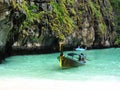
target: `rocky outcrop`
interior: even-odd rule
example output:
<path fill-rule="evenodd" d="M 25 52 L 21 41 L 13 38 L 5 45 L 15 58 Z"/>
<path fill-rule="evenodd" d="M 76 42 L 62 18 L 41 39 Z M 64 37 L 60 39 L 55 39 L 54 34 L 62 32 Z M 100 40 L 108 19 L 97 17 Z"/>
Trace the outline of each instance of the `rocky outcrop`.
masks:
<path fill-rule="evenodd" d="M 12 7 L 11 4 L 11 0 L 6 0 L 8 1 L 4 0 L 1 0 L 0 3 L 0 62 L 1 64 L 2 60 L 4 60 L 5 57 L 10 56 L 10 54 L 12 50 L 12 46 L 15 41 L 18 40 L 18 36 L 19 30 L 21 24 L 24 19 L 24 15 L 23 17 L 24 14 L 19 11 L 21 10 L 18 10 Z"/>
<path fill-rule="evenodd" d="M 0 63 L 2 63 L 2 61 L 5 57 L 5 48 L 8 37 L 8 35 L 10 31 L 11 30 L 13 25 L 11 21 L 10 22 L 8 16 L 10 12 L 9 13 L 8 7 L 6 3 L 0 2 Z"/>
<path fill-rule="evenodd" d="M 107 0 L 97 0 L 95 1 L 91 0 L 85 1 L 87 0 L 81 0 L 83 1 L 78 0 L 79 4 L 76 4 L 79 6 L 76 8 L 77 7 L 73 8 L 78 10 L 76 10 L 76 12 L 80 12 L 83 14 L 79 15 L 79 19 L 82 19 L 77 23 L 78 29 L 79 30 L 74 30 L 74 32 L 70 37 L 69 35 L 69 39 L 66 39 L 66 44 L 69 44 L 70 42 L 70 46 L 73 42 L 74 46 L 78 44 L 81 45 L 81 44 L 83 45 L 87 45 L 89 47 L 93 47 L 91 48 L 95 47 L 99 48 L 102 47 L 106 47 L 106 46 L 108 47 L 114 45 L 115 33 L 114 29 L 114 25 L 113 22 L 114 24 L 113 17 L 112 8 L 109 1 Z M 75 41 L 72 41 L 73 40 Z"/>
<path fill-rule="evenodd" d="M 112 8 L 110 3 L 109 0 L 56 0 L 27 0 L 29 1 L 23 0 L 1 0 L 0 3 L 0 54 L 6 56 L 5 53 L 6 51 L 8 57 L 13 50 L 11 49 L 16 47 L 22 50 L 23 47 L 27 49 L 23 49 L 25 50 L 31 48 L 40 49 L 42 53 L 44 48 L 45 51 L 51 50 L 52 51 L 58 51 L 59 49 L 59 42 L 64 41 L 65 48 L 76 47 L 77 45 L 81 45 L 86 46 L 90 48 L 94 48 L 109 47 L 114 45 L 115 37 L 116 33 L 114 30 L 114 19 L 112 11 Z M 0 60 L 1 61 L 2 57 Z"/>
<path fill-rule="evenodd" d="M 64 40 L 65 43 L 64 43 L 66 47 L 71 47 L 79 45 L 85 45 L 88 47 L 99 47 L 97 48 L 104 47 L 109 47 L 114 45 L 115 33 L 116 33 L 114 30 L 114 24 L 113 17 L 112 8 L 109 1 L 107 0 L 95 0 L 97 1 L 91 0 L 87 0 L 89 1 L 84 0 L 62 1 L 58 0 L 48 1 L 44 0 L 40 1 L 36 0 L 32 0 L 34 1 L 29 2 L 29 5 L 37 5 L 38 8 L 37 13 L 40 12 L 42 17 L 37 20 L 33 21 L 32 24 L 28 25 L 30 27 L 25 28 L 25 27 L 22 28 L 21 32 L 23 36 L 20 36 L 19 40 L 13 45 L 17 45 L 22 46 L 30 47 L 41 46 L 57 46 L 53 44 L 55 43 L 54 39 L 59 39 L 57 40 L 59 43 L 60 39 Z"/>

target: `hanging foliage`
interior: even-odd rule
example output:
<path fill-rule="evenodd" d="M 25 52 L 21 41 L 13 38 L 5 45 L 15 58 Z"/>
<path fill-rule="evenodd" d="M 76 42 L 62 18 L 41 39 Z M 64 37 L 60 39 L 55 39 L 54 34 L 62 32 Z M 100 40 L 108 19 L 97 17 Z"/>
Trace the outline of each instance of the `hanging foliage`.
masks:
<path fill-rule="evenodd" d="M 53 10 L 52 12 L 55 13 L 53 15 L 54 19 L 49 22 L 52 30 L 53 32 L 53 33 L 57 34 L 57 35 L 60 39 L 64 39 L 66 35 L 70 35 L 68 34 L 72 33 L 73 29 L 75 25 L 73 20 L 71 18 L 65 5 L 65 0 L 61 1 L 63 0 L 59 1 L 59 3 L 52 1 L 50 3 L 51 6 L 52 4 Z"/>

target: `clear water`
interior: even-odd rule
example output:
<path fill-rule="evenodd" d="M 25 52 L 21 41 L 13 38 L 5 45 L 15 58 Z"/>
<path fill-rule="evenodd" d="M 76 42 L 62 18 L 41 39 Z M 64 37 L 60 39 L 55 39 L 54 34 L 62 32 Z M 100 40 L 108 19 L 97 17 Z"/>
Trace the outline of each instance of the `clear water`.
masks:
<path fill-rule="evenodd" d="M 32 55 L 13 56 L 6 59 L 6 62 L 0 65 L 0 78 L 13 78 L 17 77 L 26 78 L 47 79 L 54 80 L 69 80 L 88 81 L 109 81 L 120 81 L 120 48 L 111 48 L 109 49 L 92 50 L 88 50 L 84 52 L 87 58 L 87 62 L 86 65 L 68 69 L 61 69 L 59 66 L 59 62 L 57 58 L 59 55 L 59 53 L 48 54 Z M 67 51 L 63 53 L 67 56 L 68 53 L 72 52 L 76 53 L 80 53 L 80 51 Z"/>

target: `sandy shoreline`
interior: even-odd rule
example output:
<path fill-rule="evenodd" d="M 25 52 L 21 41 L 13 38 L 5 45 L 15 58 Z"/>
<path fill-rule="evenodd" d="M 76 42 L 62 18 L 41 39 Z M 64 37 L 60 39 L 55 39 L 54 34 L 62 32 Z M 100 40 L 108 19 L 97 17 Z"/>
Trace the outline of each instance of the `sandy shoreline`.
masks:
<path fill-rule="evenodd" d="M 10 78 L 5 79 L 7 78 L 4 78 L 0 79 L 0 90 L 81 90 L 79 89 L 86 90 L 120 90 L 120 82 L 115 81 L 111 82 L 107 81 L 103 82 L 99 81 L 95 82 L 96 81 L 72 81 L 56 80 L 50 80 L 36 79 L 32 79 L 16 78 L 12 78 L 8 79 Z"/>

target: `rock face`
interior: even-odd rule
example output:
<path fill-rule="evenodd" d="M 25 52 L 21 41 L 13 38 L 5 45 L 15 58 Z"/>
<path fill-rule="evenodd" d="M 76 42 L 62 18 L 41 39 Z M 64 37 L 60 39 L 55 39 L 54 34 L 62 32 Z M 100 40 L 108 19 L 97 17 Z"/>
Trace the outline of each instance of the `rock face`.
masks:
<path fill-rule="evenodd" d="M 12 26 L 11 20 L 10 22 L 8 17 L 9 11 L 7 6 L 8 5 L 2 2 L 0 2 L 0 63 L 1 63 L 5 56 L 5 48 L 8 37 L 8 35 L 10 31 L 11 30 L 13 25 Z"/>
<path fill-rule="evenodd" d="M 19 31 L 19 29 L 23 19 L 24 19 L 23 14 L 21 14 L 19 10 L 17 12 L 17 10 L 12 8 L 11 5 L 11 1 L 9 0 L 1 0 L 0 3 L 0 63 L 2 63 L 2 59 L 3 61 L 5 57 L 10 56 L 10 54 L 12 50 L 12 46 L 13 44 L 17 39 Z"/>
<path fill-rule="evenodd" d="M 69 43 L 79 44 L 87 45 L 89 47 L 98 47 L 98 48 L 106 46 L 112 46 L 114 44 L 115 34 L 114 27 L 113 22 L 114 24 L 113 19 L 112 8 L 109 1 L 107 0 L 100 0 L 102 1 L 98 0 L 78 0 L 77 3 L 79 2 L 77 9 L 76 7 L 75 6 L 76 12 L 80 12 L 79 11 L 83 14 L 79 15 L 79 19 L 80 18 L 82 19 L 77 23 L 78 29 L 78 31 L 74 31 L 74 32 L 69 41 L 67 40 L 66 39 L 67 43 L 71 42 Z M 70 41 L 74 39 L 75 38 L 76 39 L 73 43 L 73 41 Z"/>
<path fill-rule="evenodd" d="M 65 1 L 55 0 L 51 1 L 47 0 L 48 1 L 44 0 L 40 1 L 37 0 L 29 2 L 30 5 L 37 5 L 38 8 L 39 6 L 38 12 L 44 12 L 39 19 L 40 20 L 36 20 L 36 24 L 35 22 L 32 22 L 33 24 L 26 28 L 24 26 L 21 33 L 25 35 L 19 38 L 21 39 L 16 43 L 21 46 L 32 47 L 36 46 L 36 44 L 40 46 L 50 46 L 50 45 L 54 46 L 55 41 L 54 40 L 58 39 L 63 39 L 66 47 L 70 47 L 80 45 L 85 45 L 89 47 L 97 47 L 112 46 L 114 43 L 115 35 L 113 17 L 112 8 L 109 1 L 107 0 L 95 0 L 97 1 L 91 0 L 87 0 L 89 1 L 83 0 L 79 0 Z M 63 17 L 60 16 L 63 14 Z M 74 24 L 73 26 L 71 25 Z M 61 22 L 62 20 L 62 24 Z"/>
<path fill-rule="evenodd" d="M 105 46 L 109 47 L 114 45 L 115 37 L 116 33 L 114 30 L 114 18 L 111 5 L 109 1 L 110 0 L 62 0 L 32 0 L 28 0 L 28 3 L 24 0 L 1 0 L 0 3 L 0 54 L 3 55 L 9 50 L 11 53 L 12 47 L 38 48 L 42 48 L 43 49 L 48 48 L 48 49 L 57 51 L 59 48 L 59 43 L 61 40 L 65 42 L 64 43 L 65 47 L 75 47 L 78 45 L 84 45 L 91 48 L 96 47 L 100 48 Z"/>

